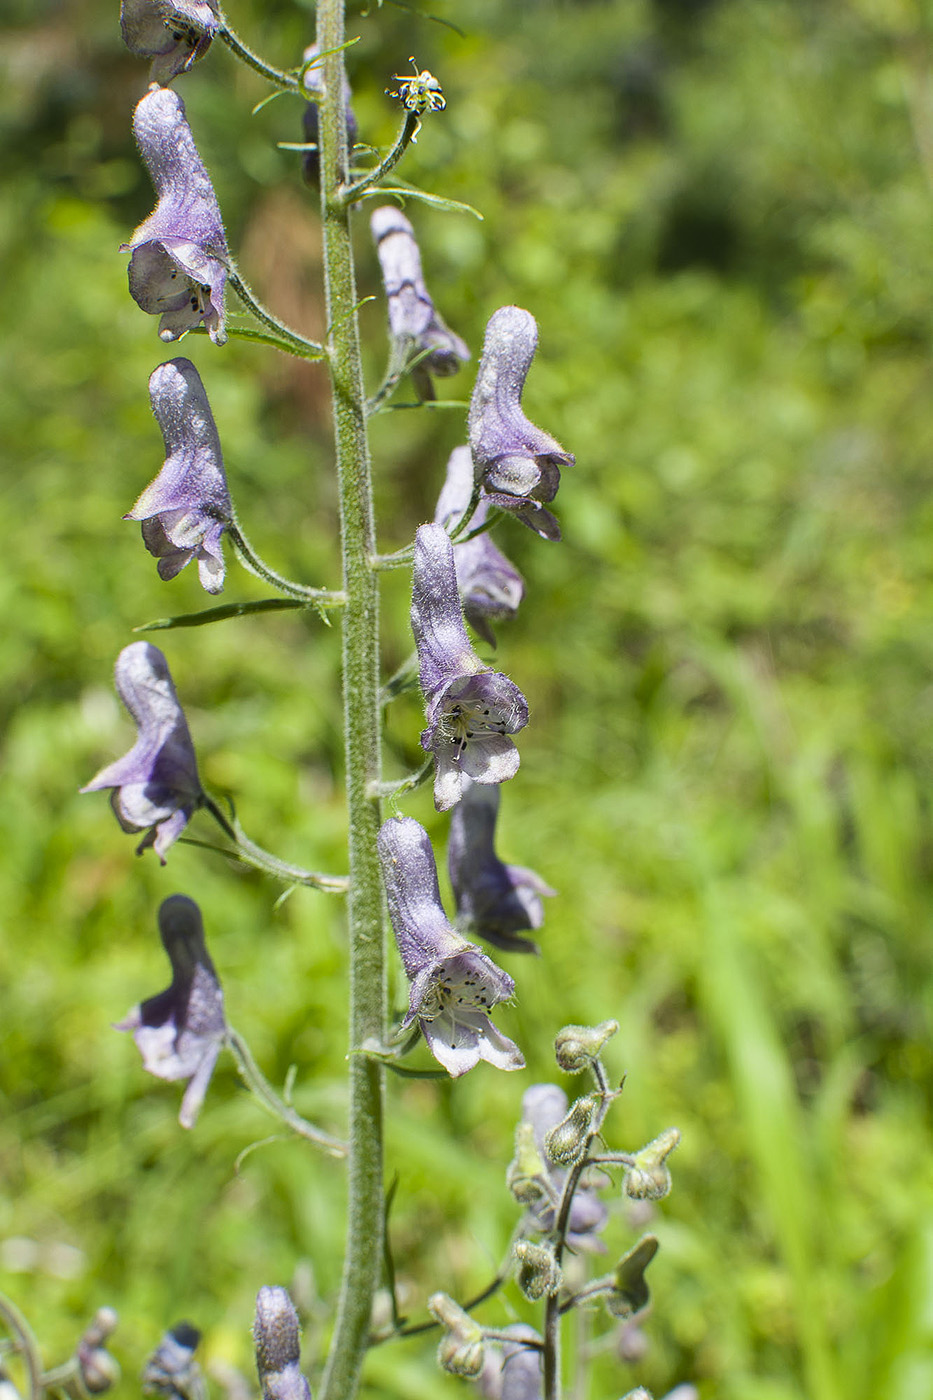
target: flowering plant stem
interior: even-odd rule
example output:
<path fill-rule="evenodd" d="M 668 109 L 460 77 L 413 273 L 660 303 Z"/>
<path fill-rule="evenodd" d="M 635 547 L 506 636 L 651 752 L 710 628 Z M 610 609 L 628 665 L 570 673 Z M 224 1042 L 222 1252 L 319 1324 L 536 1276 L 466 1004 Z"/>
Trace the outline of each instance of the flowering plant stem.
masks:
<path fill-rule="evenodd" d="M 316 39 L 324 61 L 324 92 L 320 103 L 321 191 L 327 319 L 331 329 L 328 361 L 332 390 L 339 497 L 345 606 L 342 616 L 344 717 L 350 883 L 348 906 L 350 974 L 349 1042 L 351 1052 L 372 1037 L 383 1042 L 386 1031 L 384 898 L 376 845 L 381 818 L 377 784 L 381 781 L 378 641 L 379 615 L 378 577 L 370 562 L 376 552 L 365 396 L 360 355 L 356 291 L 347 202 L 342 196 L 348 160 L 344 87 L 344 0 L 318 0 Z M 380 1276 L 383 1234 L 383 1067 L 373 1056 L 349 1054 L 348 1192 L 347 1241 L 336 1325 L 320 1391 L 321 1400 L 353 1400 L 368 1339 L 372 1300 Z"/>

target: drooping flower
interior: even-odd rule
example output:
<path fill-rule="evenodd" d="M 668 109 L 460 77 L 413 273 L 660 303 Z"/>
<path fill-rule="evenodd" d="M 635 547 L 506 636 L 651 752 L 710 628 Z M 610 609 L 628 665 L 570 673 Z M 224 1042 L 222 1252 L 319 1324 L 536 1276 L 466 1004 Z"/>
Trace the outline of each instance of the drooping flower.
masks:
<path fill-rule="evenodd" d="M 202 917 L 197 904 L 185 896 L 175 894 L 162 902 L 158 916 L 161 938 L 172 967 L 172 984 L 164 991 L 135 1006 L 115 1029 L 132 1032 L 147 1072 L 167 1081 L 188 1080 L 179 1115 L 181 1125 L 189 1129 L 196 1122 L 219 1053 L 227 1034 L 222 991 L 205 943 Z"/>
<path fill-rule="evenodd" d="M 303 83 L 305 90 L 319 99 L 323 94 L 324 84 L 323 67 L 313 62 L 319 58 L 320 49 L 316 43 L 305 49 L 302 59 L 305 65 L 313 64 L 304 70 Z M 317 101 L 311 101 L 306 104 L 303 116 L 303 130 L 305 142 L 309 145 L 319 146 L 319 110 Z M 304 152 L 302 159 L 302 171 L 305 181 L 312 186 L 318 186 L 320 181 L 320 148 Z M 350 106 L 351 94 L 349 83 L 344 75 L 344 99 L 346 114 L 347 148 L 348 153 L 352 152 L 358 134 L 358 123 Z"/>
<path fill-rule="evenodd" d="M 263 1286 L 257 1296 L 253 1333 L 257 1370 L 264 1400 L 312 1400 L 310 1387 L 300 1368 L 300 1330 L 297 1312 L 287 1291 L 280 1286 Z"/>
<path fill-rule="evenodd" d="M 167 457 L 161 471 L 123 519 L 142 521 L 142 537 L 149 552 L 159 560 L 158 573 L 163 580 L 173 579 L 191 559 L 197 557 L 200 582 L 207 592 L 215 595 L 223 590 L 225 570 L 221 544 L 222 531 L 233 522 L 233 512 L 225 475 L 219 439 L 204 387 L 194 364 L 180 357 L 158 366 L 148 381 L 152 409 L 162 431 Z"/>
<path fill-rule="evenodd" d="M 469 439 L 477 481 L 481 481 L 493 504 L 513 514 L 542 537 L 559 541 L 561 531 L 555 518 L 545 507 L 556 495 L 560 480 L 560 467 L 573 465 L 575 459 L 552 436 L 532 425 L 521 408 L 521 396 L 537 343 L 537 325 L 531 313 L 516 306 L 505 306 L 496 311 L 488 322 L 483 352 L 469 410 Z"/>
<path fill-rule="evenodd" d="M 207 53 L 213 37 L 221 26 L 217 0 L 121 0 L 120 22 L 123 39 L 129 50 L 138 56 L 152 58 L 150 81 L 164 85 L 189 68 Z"/>
<path fill-rule="evenodd" d="M 430 375 L 445 377 L 456 372 L 470 357 L 469 349 L 461 338 L 449 329 L 437 311 L 425 285 L 420 254 L 411 223 L 396 206 L 382 206 L 373 212 L 370 223 L 378 254 L 388 303 L 390 331 L 401 353 L 424 354 L 411 375 L 421 398 L 434 398 Z"/>
<path fill-rule="evenodd" d="M 542 897 L 556 894 L 536 873 L 523 867 L 503 864 L 494 851 L 494 839 L 500 796 L 498 787 L 479 787 L 465 777 L 462 781 L 462 798 L 452 814 L 448 845 L 448 867 L 457 909 L 457 927 L 461 932 L 481 938 L 507 951 L 537 953 L 537 945 L 530 939 L 518 936 L 520 930 L 541 928 L 544 916 Z"/>
<path fill-rule="evenodd" d="M 541 1083 L 530 1087 L 522 1097 L 522 1121 L 532 1126 L 540 1155 L 548 1167 L 548 1172 L 555 1200 L 559 1200 L 567 1172 L 548 1163 L 544 1139 L 566 1116 L 568 1108 L 567 1096 L 557 1084 Z M 583 1183 L 576 1188 L 571 1206 L 567 1242 L 572 1248 L 604 1253 L 604 1246 L 595 1236 L 605 1227 L 609 1211 L 592 1188 Z M 530 1203 L 529 1211 L 538 1230 L 549 1233 L 555 1225 L 555 1208 L 545 1194 Z"/>
<path fill-rule="evenodd" d="M 516 685 L 504 675 L 485 667 L 469 644 L 458 594 L 453 548 L 442 526 L 430 523 L 419 528 L 415 538 L 411 620 L 418 653 L 420 681 L 425 700 L 427 725 L 420 738 L 423 749 L 434 754 L 436 764 L 434 791 L 435 806 L 440 811 L 448 810 L 460 800 L 464 774 L 480 784 L 498 784 L 516 775 L 520 757 L 509 735 L 523 728 L 528 718 L 527 701 Z"/>
<path fill-rule="evenodd" d="M 513 996 L 514 982 L 485 953 L 453 932 L 442 907 L 432 846 L 424 829 L 411 818 L 389 818 L 380 830 L 378 845 L 390 914 L 401 959 L 410 984 L 410 1002 L 403 1029 L 417 1021 L 432 1054 L 452 1077 L 459 1077 L 483 1059 L 501 1069 L 512 1070 L 524 1067 L 524 1058 L 516 1045 L 495 1028 L 487 1014 L 494 1005 Z"/>
<path fill-rule="evenodd" d="M 180 1322 L 164 1334 L 157 1348 L 148 1359 L 141 1374 L 142 1394 L 159 1396 L 166 1400 L 207 1400 L 207 1390 L 202 1371 L 194 1355 L 201 1339 L 200 1331 L 187 1322 Z"/>
<path fill-rule="evenodd" d="M 123 831 L 146 833 L 136 850 L 138 854 L 151 845 L 164 865 L 166 852 L 182 831 L 203 799 L 194 750 L 184 713 L 180 707 L 164 654 L 151 643 L 140 641 L 123 648 L 115 665 L 115 683 L 118 694 L 137 725 L 138 737 L 132 749 L 122 758 L 104 768 L 80 791 L 89 792 L 112 788 L 111 804 Z"/>
<path fill-rule="evenodd" d="M 541 1344 L 541 1336 L 528 1324 L 516 1323 L 502 1329 L 503 1334 L 513 1339 L 502 1343 L 486 1343 L 483 1370 L 478 1379 L 479 1391 L 485 1400 L 540 1400 L 543 1393 L 543 1381 L 540 1346 L 527 1346 L 528 1342 Z"/>
<path fill-rule="evenodd" d="M 153 85 L 135 108 L 133 125 L 137 142 L 155 187 L 159 202 L 151 215 L 137 228 L 123 250 L 132 252 L 128 270 L 130 293 L 144 312 L 160 315 L 159 332 L 161 340 L 172 341 L 203 323 L 215 345 L 226 341 L 224 295 L 229 256 L 219 207 L 208 175 L 195 146 L 181 98 L 171 89 Z"/>
<path fill-rule="evenodd" d="M 524 595 L 524 585 L 520 574 L 495 544 L 487 531 L 455 544 L 454 557 L 458 589 L 467 621 L 484 641 L 495 647 L 495 637 L 489 622 L 514 615 Z M 474 485 L 473 464 L 469 446 L 454 448 L 448 461 L 446 479 L 437 503 L 434 520 L 449 532 L 458 524 L 469 505 Z M 477 529 L 486 523 L 490 506 L 489 499 L 482 495 L 469 523 L 469 530 Z"/>

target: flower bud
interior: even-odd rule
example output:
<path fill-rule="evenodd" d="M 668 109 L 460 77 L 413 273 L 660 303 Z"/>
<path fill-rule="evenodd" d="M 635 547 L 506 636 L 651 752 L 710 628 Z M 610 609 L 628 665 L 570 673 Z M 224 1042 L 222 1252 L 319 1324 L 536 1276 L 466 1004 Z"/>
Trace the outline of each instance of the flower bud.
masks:
<path fill-rule="evenodd" d="M 263 1286 L 257 1296 L 253 1333 L 257 1370 L 264 1400 L 311 1400 L 310 1386 L 300 1370 L 300 1331 L 297 1313 L 288 1293 L 284 1288 L 276 1286 Z"/>
<path fill-rule="evenodd" d="M 484 1359 L 484 1335 L 482 1327 L 477 1323 L 445 1293 L 437 1292 L 428 1299 L 428 1309 L 445 1330 L 438 1347 L 437 1357 L 439 1365 L 448 1372 L 468 1378 L 475 1378 L 482 1371 Z"/>
<path fill-rule="evenodd" d="M 567 1073 L 576 1074 L 585 1071 L 599 1055 L 603 1046 L 619 1029 L 618 1022 L 614 1020 L 607 1020 L 594 1027 L 571 1025 L 565 1026 L 559 1031 L 555 1040 L 555 1053 L 558 1066 Z"/>
<path fill-rule="evenodd" d="M 513 1254 L 518 1264 L 517 1283 L 527 1298 L 534 1301 L 556 1294 L 562 1285 L 563 1275 L 553 1250 L 549 1245 L 532 1243 L 521 1239 L 515 1244 Z"/>
<path fill-rule="evenodd" d="M 610 1291 L 604 1296 L 609 1313 L 620 1318 L 627 1318 L 639 1312 L 647 1305 L 650 1295 L 644 1272 L 659 1248 L 659 1242 L 655 1236 L 646 1234 L 620 1261 L 615 1270 Z"/>
<path fill-rule="evenodd" d="M 679 1129 L 672 1127 L 665 1131 L 634 1155 L 634 1162 L 625 1172 L 622 1185 L 623 1193 L 633 1199 L 659 1200 L 671 1191 L 671 1175 L 665 1160 L 682 1139 Z"/>
<path fill-rule="evenodd" d="M 552 1162 L 568 1166 L 578 1161 L 584 1153 L 593 1130 L 593 1124 L 601 1101 L 597 1095 L 587 1095 L 576 1100 L 565 1118 L 545 1135 L 544 1145 L 548 1157 Z"/>
<path fill-rule="evenodd" d="M 105 1349 L 104 1344 L 117 1327 L 118 1319 L 116 1311 L 108 1307 L 102 1307 L 96 1312 L 93 1320 L 82 1336 L 76 1351 L 76 1358 L 81 1378 L 86 1389 L 91 1395 L 102 1394 L 119 1381 L 121 1374 L 119 1365 L 113 1356 Z"/>
<path fill-rule="evenodd" d="M 515 1142 L 515 1154 L 507 1170 L 506 1184 L 515 1199 L 526 1206 L 550 1195 L 547 1188 L 548 1170 L 537 1145 L 534 1128 L 531 1122 L 523 1120 L 518 1124 Z"/>
<path fill-rule="evenodd" d="M 143 1394 L 158 1396 L 165 1400 L 207 1400 L 207 1391 L 201 1370 L 194 1355 L 201 1338 L 199 1330 L 186 1322 L 181 1322 L 165 1333 L 155 1351 L 146 1362 L 141 1377 Z"/>

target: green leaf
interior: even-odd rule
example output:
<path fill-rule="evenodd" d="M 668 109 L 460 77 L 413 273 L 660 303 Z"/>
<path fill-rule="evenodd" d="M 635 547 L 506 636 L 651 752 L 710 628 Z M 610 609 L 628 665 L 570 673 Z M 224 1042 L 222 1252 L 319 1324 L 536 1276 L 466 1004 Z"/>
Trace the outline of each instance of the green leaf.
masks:
<path fill-rule="evenodd" d="M 459 213 L 467 213 L 484 222 L 484 215 L 471 205 L 443 197 L 409 186 L 392 186 L 378 185 L 361 192 L 360 199 L 376 196 L 395 195 L 402 199 L 411 198 L 448 212 Z"/>
<path fill-rule="evenodd" d="M 211 623 L 252 613 L 304 608 L 315 606 L 312 602 L 286 598 L 273 598 L 248 602 L 228 604 L 196 613 L 154 620 L 133 628 L 134 632 L 141 632 L 207 625 Z"/>

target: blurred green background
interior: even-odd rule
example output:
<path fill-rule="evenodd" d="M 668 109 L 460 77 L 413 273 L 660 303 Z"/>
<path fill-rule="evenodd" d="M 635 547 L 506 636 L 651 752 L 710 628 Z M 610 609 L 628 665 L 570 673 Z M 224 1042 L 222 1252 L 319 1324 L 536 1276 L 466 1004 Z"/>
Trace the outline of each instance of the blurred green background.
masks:
<path fill-rule="evenodd" d="M 927 1400 L 933 1392 L 933 1171 L 931 1167 L 930 724 L 933 713 L 933 518 L 928 487 L 933 436 L 933 10 L 926 0 L 427 0 L 351 11 L 349 64 L 362 140 L 386 146 L 399 119 L 384 91 L 412 54 L 442 80 L 449 109 L 428 121 L 401 174 L 482 209 L 486 222 L 410 205 L 435 300 L 476 353 L 490 312 L 512 300 L 538 317 L 541 344 L 524 400 L 528 415 L 578 455 L 556 502 L 565 540 L 556 547 L 505 521 L 496 536 L 528 580 L 521 613 L 500 631 L 498 659 L 531 701 L 520 776 L 504 790 L 498 851 L 553 883 L 539 960 L 503 955 L 519 997 L 497 1020 L 526 1050 L 525 1074 L 478 1069 L 458 1085 L 390 1080 L 387 1171 L 398 1176 L 393 1240 L 405 1307 L 415 1320 L 435 1287 L 463 1298 L 483 1287 L 501 1258 L 517 1213 L 502 1184 L 523 1088 L 554 1073 L 549 1043 L 561 1023 L 619 1018 L 608 1064 L 627 1086 L 609 1121 L 613 1145 L 632 1148 L 677 1123 L 673 1193 L 651 1221 L 663 1247 L 650 1272 L 654 1304 L 640 1336 L 623 1340 L 595 1313 L 579 1343 L 596 1357 L 574 1400 L 695 1381 L 704 1400 Z M 105 797 L 76 792 L 133 734 L 110 688 L 112 661 L 141 622 L 206 606 L 193 569 L 165 586 L 124 513 L 162 464 L 146 379 L 167 353 L 127 292 L 121 243 L 154 203 L 129 133 L 147 67 L 122 49 L 115 2 L 8 0 L 1 61 L 2 437 L 5 453 L 0 840 L 0 1285 L 32 1318 L 50 1363 L 63 1358 L 96 1305 L 117 1307 L 125 1396 L 161 1330 L 185 1316 L 205 1331 L 205 1357 L 251 1369 L 248 1327 L 258 1286 L 297 1280 L 313 1373 L 342 1261 L 342 1168 L 284 1137 L 237 1157 L 276 1130 L 222 1061 L 195 1131 L 176 1126 L 180 1088 L 145 1077 L 132 1043 L 109 1026 L 168 981 L 154 920 L 159 899 L 180 890 L 200 901 L 230 1015 L 275 1084 L 295 1065 L 295 1104 L 340 1131 L 345 1047 L 345 953 L 340 902 L 301 890 L 281 905 L 272 883 L 191 845 L 174 847 L 165 870 L 118 831 Z M 210 789 L 231 794 L 253 839 L 312 869 L 344 869 L 337 636 L 312 618 L 286 614 L 161 635 Z M 187 338 L 214 406 L 237 510 L 258 549 L 283 572 L 325 585 L 339 577 L 325 375 L 252 346 Z M 322 332 L 319 220 L 282 141 L 300 140 L 300 104 L 284 97 L 250 116 L 266 89 L 219 45 L 178 85 L 245 273 L 272 308 L 310 334 Z M 465 437 L 462 410 L 384 413 L 373 426 L 382 548 L 399 548 L 432 512 L 448 451 Z M 230 0 L 230 22 L 271 61 L 294 63 L 314 29 L 308 0 Z M 366 1400 L 465 1394 L 435 1370 L 430 1339 L 378 1348 L 367 1370 Z M 358 220 L 359 277 L 369 382 L 383 369 L 385 314 L 365 218 Z M 408 654 L 406 573 L 384 577 L 386 672 Z M 387 772 L 416 763 L 420 710 L 406 698 L 388 715 Z M 536 1316 L 512 1285 L 480 1314 L 490 1325 Z M 640 1228 L 617 1202 L 606 1236 L 613 1259 Z M 447 828 L 423 789 L 404 805 L 443 844 Z M 258 598 L 265 590 L 231 561 L 225 600 Z M 471 369 L 442 387 L 468 399 Z"/>

